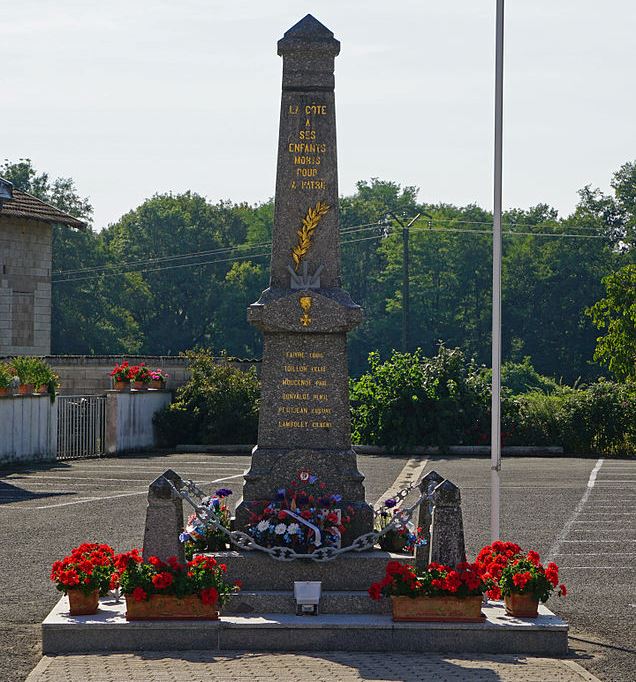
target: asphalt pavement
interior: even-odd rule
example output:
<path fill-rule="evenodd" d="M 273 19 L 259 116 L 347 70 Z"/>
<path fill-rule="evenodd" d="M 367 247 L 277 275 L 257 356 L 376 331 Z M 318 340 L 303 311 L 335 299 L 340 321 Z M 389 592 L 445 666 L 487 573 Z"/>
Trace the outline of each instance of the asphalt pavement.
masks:
<path fill-rule="evenodd" d="M 561 600 L 555 596 L 548 605 L 571 623 L 571 658 L 602 680 L 629 681 L 636 679 L 636 568 L 636 528 L 634 524 L 636 493 L 636 459 L 599 460 L 580 458 L 507 458 L 502 471 L 501 535 L 556 561 L 562 568 L 561 580 L 569 586 L 568 598 Z M 147 485 L 168 467 L 212 490 L 221 485 L 235 490 L 234 500 L 240 496 L 243 472 L 250 462 L 248 455 L 151 453 L 144 455 L 65 462 L 0 471 L 0 565 L 4 599 L 0 604 L 0 644 L 4 653 L 0 663 L 0 679 L 7 682 L 23 681 L 40 658 L 39 624 L 59 597 L 48 577 L 51 563 L 81 541 L 104 541 L 121 550 L 142 544 Z M 490 462 L 484 458 L 405 457 L 360 455 L 359 468 L 366 474 L 367 499 L 374 503 L 432 467 L 461 487 L 467 550 L 471 557 L 489 540 Z"/>

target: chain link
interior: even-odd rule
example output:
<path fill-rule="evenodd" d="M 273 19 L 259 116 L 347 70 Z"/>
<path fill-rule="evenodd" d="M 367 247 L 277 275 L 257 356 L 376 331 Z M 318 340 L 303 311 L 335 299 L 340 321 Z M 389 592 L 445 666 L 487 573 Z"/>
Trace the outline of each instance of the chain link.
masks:
<path fill-rule="evenodd" d="M 428 501 L 428 493 L 420 495 L 414 504 L 407 508 L 395 510 L 393 518 L 383 529 L 366 533 L 354 539 L 350 545 L 337 549 L 333 547 L 322 547 L 309 554 L 305 553 L 298 553 L 290 547 L 266 547 L 259 544 L 249 535 L 245 532 L 236 530 L 232 531 L 223 526 L 203 503 L 203 499 L 207 496 L 193 481 L 180 479 L 181 485 L 175 485 L 173 481 L 167 479 L 177 496 L 184 500 L 193 507 L 196 516 L 206 529 L 210 527 L 225 534 L 231 544 L 242 550 L 255 550 L 268 554 L 271 558 L 282 561 L 292 561 L 298 559 L 310 559 L 317 562 L 325 562 L 333 560 L 343 554 L 353 551 L 359 552 L 372 549 L 379 539 L 390 531 L 404 529 L 410 521 L 415 511 L 424 501 Z M 408 495 L 418 484 L 411 484 L 397 493 L 393 497 L 398 503 L 404 500 Z M 384 510 L 380 509 L 374 511 L 375 518 Z"/>

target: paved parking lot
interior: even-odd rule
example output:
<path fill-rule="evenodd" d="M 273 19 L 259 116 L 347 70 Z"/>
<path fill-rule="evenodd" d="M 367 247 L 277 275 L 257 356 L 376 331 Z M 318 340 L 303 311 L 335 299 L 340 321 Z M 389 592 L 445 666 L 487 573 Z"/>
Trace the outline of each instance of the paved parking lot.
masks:
<path fill-rule="evenodd" d="M 569 620 L 572 627 L 571 647 L 575 660 L 603 680 L 633 680 L 636 666 L 634 633 L 636 629 L 635 583 L 636 529 L 634 523 L 636 492 L 636 460 L 619 460 L 518 458 L 505 460 L 502 475 L 502 536 L 538 550 L 544 558 L 550 554 L 562 567 L 562 578 L 571 590 L 566 600 L 553 599 L 549 606 Z M 24 680 L 39 659 L 39 624 L 59 596 L 48 579 L 51 562 L 85 539 L 108 542 L 119 550 L 141 545 L 148 483 L 168 468 L 204 484 L 211 490 L 220 485 L 232 488 L 239 497 L 243 474 L 250 456 L 163 453 L 129 457 L 71 461 L 0 472 L 0 567 L 4 580 L 4 599 L 0 605 L 0 643 L 4 653 L 0 666 L 0 680 Z M 461 486 L 468 553 L 472 556 L 489 538 L 489 462 L 483 458 L 438 458 L 359 456 L 359 468 L 366 474 L 367 499 L 373 502 L 431 467 Z"/>

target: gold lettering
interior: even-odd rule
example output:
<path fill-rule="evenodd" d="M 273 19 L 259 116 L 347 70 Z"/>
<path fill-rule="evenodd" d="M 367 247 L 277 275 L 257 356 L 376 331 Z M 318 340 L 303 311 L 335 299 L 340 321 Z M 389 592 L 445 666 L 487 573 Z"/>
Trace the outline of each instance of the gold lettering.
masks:
<path fill-rule="evenodd" d="M 315 351 L 309 353 L 309 357 L 313 359 L 322 358 L 324 357 L 324 353 L 322 352 L 315 352 Z"/>
<path fill-rule="evenodd" d="M 307 393 L 282 393 L 282 400 L 309 400 L 309 394 Z"/>
<path fill-rule="evenodd" d="M 304 140 L 315 140 L 316 138 L 316 131 L 314 130 L 307 131 L 305 130 L 300 130 L 299 133 L 299 139 Z"/>
<path fill-rule="evenodd" d="M 302 358 L 306 357 L 304 351 L 289 351 L 285 352 L 285 357 L 290 358 Z"/>
<path fill-rule="evenodd" d="M 320 387 L 326 387 L 327 385 L 327 381 L 325 380 L 315 380 L 314 383 L 315 386 Z"/>
<path fill-rule="evenodd" d="M 308 414 L 308 408 L 301 406 L 282 406 L 278 408 L 278 414 Z"/>
<path fill-rule="evenodd" d="M 279 428 L 307 428 L 310 423 L 307 421 L 294 421 L 286 420 L 280 421 L 279 419 L 278 424 Z"/>
<path fill-rule="evenodd" d="M 327 109 L 326 105 L 319 105 L 314 104 L 310 105 L 305 105 L 305 116 L 316 115 L 327 115 Z"/>
<path fill-rule="evenodd" d="M 294 158 L 294 165 L 300 165 L 319 166 L 321 162 L 321 156 L 298 156 L 297 154 Z"/>
<path fill-rule="evenodd" d="M 314 366 L 312 367 L 311 368 L 311 372 L 316 373 L 325 373 L 327 369 L 326 366 Z"/>
<path fill-rule="evenodd" d="M 301 387 L 306 386 L 310 386 L 312 382 L 311 383 L 311 379 L 286 379 L 288 378 L 282 380 L 282 386 L 297 386 Z M 325 383 L 326 386 L 326 382 Z"/>
<path fill-rule="evenodd" d="M 331 428 L 332 424 L 330 421 L 312 421 L 311 424 L 312 428 Z"/>
<path fill-rule="evenodd" d="M 314 400 L 321 401 L 327 401 L 328 399 L 328 394 L 316 393 L 315 392 L 312 396 L 313 401 Z"/>
<path fill-rule="evenodd" d="M 284 371 L 290 373 L 307 373 L 308 369 L 308 365 L 284 365 Z"/>
<path fill-rule="evenodd" d="M 304 179 L 301 183 L 301 189 L 305 190 L 306 189 L 324 190 L 326 187 L 326 183 L 322 180 L 310 180 L 306 181 Z M 306 171 L 313 170 L 317 169 L 297 169 L 298 170 Z"/>
<path fill-rule="evenodd" d="M 294 105 L 290 104 L 288 110 L 288 114 L 291 115 L 297 115 L 299 112 L 299 105 Z"/>
<path fill-rule="evenodd" d="M 312 177 L 318 175 L 318 168 L 306 168 L 297 168 L 296 171 L 297 176 L 306 177 Z"/>
<path fill-rule="evenodd" d="M 332 408 L 320 407 L 314 407 L 312 408 L 311 409 L 311 414 L 321 415 L 322 414 L 331 414 L 332 412 Z"/>

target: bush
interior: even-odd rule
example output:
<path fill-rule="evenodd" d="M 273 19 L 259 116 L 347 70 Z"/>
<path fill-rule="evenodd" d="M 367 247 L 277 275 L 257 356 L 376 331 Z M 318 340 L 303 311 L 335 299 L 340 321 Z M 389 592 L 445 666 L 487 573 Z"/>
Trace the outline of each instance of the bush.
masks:
<path fill-rule="evenodd" d="M 509 432 L 508 445 L 561 445 L 568 454 L 613 454 L 626 453 L 636 448 L 636 391 L 633 386 L 605 381 L 600 381 L 584 388 L 567 390 L 561 389 L 559 393 L 548 395 L 535 391 L 517 396 L 513 399 L 513 409 L 504 416 Z"/>
<path fill-rule="evenodd" d="M 188 382 L 177 390 L 176 400 L 157 414 L 154 419 L 161 442 L 169 447 L 180 443 L 207 444 L 255 443 L 257 438 L 259 383 L 254 366 L 246 371 L 234 368 L 225 357 L 220 361 L 215 359 L 209 350 L 186 351 L 190 376 Z"/>
<path fill-rule="evenodd" d="M 382 363 L 377 353 L 369 354 L 369 371 L 351 383 L 353 442 L 382 445 L 396 452 L 414 446 L 437 446 L 444 448 L 449 445 L 488 441 L 490 391 L 486 379 L 475 363 L 467 360 L 460 349 L 449 349 L 440 344 L 438 354 L 432 358 L 424 357 L 419 349 L 411 354 L 394 351 L 390 359 Z"/>
<path fill-rule="evenodd" d="M 561 387 L 553 378 L 541 375 L 536 371 L 531 363 L 530 357 L 526 356 L 521 363 L 507 362 L 503 363 L 501 376 L 502 386 L 505 386 L 514 395 L 537 391 L 548 394 L 558 391 Z"/>

